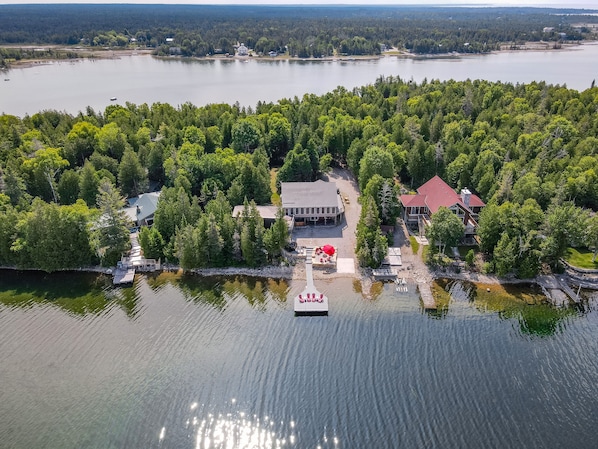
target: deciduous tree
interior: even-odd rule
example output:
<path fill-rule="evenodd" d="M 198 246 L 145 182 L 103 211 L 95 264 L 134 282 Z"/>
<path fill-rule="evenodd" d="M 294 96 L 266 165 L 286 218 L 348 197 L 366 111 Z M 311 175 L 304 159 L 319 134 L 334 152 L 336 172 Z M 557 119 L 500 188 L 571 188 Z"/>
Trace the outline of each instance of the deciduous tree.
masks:
<path fill-rule="evenodd" d="M 451 247 L 456 245 L 462 237 L 464 232 L 464 226 L 462 220 L 448 208 L 441 206 L 436 213 L 432 214 L 431 219 L 431 224 L 426 231 L 426 235 L 430 241 L 434 242 L 438 247 L 438 251 L 444 254 L 447 246 Z"/>

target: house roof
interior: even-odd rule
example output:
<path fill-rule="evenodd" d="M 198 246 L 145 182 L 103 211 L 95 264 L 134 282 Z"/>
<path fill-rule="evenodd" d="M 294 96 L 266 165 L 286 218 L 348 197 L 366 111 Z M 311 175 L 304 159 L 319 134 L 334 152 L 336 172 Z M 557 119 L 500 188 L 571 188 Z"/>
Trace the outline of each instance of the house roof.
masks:
<path fill-rule="evenodd" d="M 461 196 L 456 192 L 438 176 L 435 176 L 417 189 L 417 195 L 401 195 L 400 200 L 404 207 L 427 207 L 431 214 L 436 213 L 441 206 L 448 207 L 458 205 L 465 210 L 471 211 L 470 207 L 484 207 L 485 203 L 475 194 L 471 194 L 469 202 L 469 207 L 465 205 Z"/>
<path fill-rule="evenodd" d="M 337 207 L 339 204 L 339 196 L 337 187 L 335 182 L 327 182 L 320 180 L 314 182 L 281 182 L 281 199 L 283 208 L 310 207 Z"/>
<path fill-rule="evenodd" d="M 275 220 L 278 209 L 278 206 L 269 205 L 265 205 L 259 206 L 259 204 L 256 208 L 259 214 L 262 219 Z M 234 207 L 232 214 L 235 218 L 243 213 L 244 205 L 238 205 Z"/>
<path fill-rule="evenodd" d="M 141 221 L 153 216 L 157 208 L 158 201 L 161 193 L 160 191 L 156 192 L 145 193 L 127 200 L 129 206 L 124 209 L 127 216 L 134 222 Z"/>

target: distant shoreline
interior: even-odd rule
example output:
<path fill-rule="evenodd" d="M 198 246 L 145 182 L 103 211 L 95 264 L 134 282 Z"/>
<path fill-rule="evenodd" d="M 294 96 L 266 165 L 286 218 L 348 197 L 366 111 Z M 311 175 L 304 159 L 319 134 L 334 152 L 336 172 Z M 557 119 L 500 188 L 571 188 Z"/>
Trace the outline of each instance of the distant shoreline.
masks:
<path fill-rule="evenodd" d="M 74 62 L 84 60 L 118 59 L 127 56 L 149 55 L 159 59 L 169 60 L 174 59 L 181 60 L 204 61 L 251 61 L 264 62 L 281 61 L 304 62 L 342 62 L 373 61 L 389 57 L 391 58 L 421 60 L 448 59 L 460 59 L 464 57 L 486 56 L 491 54 L 549 51 L 568 51 L 580 48 L 585 45 L 597 45 L 598 41 L 581 41 L 577 43 L 565 43 L 559 48 L 551 48 L 552 42 L 529 42 L 522 45 L 518 48 L 513 48 L 508 44 L 501 45 L 501 49 L 484 53 L 460 53 L 456 52 L 439 54 L 415 54 L 395 49 L 385 52 L 379 55 L 359 55 L 331 56 L 319 58 L 311 57 L 307 58 L 293 57 L 287 55 L 269 56 L 262 56 L 212 55 L 204 57 L 162 56 L 153 56 L 154 49 L 101 49 L 47 45 L 2 45 L 0 48 L 36 48 L 51 49 L 78 54 L 78 58 L 69 58 L 27 59 L 11 62 L 9 67 L 1 70 L 6 71 L 15 68 L 28 68 L 60 62 Z"/>

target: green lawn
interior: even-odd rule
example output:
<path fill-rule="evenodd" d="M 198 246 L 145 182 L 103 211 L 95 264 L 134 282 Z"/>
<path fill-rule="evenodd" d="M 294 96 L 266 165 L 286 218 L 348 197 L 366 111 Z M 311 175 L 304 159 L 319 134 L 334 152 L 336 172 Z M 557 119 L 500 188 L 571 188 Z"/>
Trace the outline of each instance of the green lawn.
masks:
<path fill-rule="evenodd" d="M 421 259 L 425 264 L 427 260 L 428 262 L 428 255 L 430 247 L 430 245 L 426 245 L 424 246 L 423 246 Z"/>
<path fill-rule="evenodd" d="M 596 262 L 592 262 L 593 252 L 585 248 L 569 248 L 567 254 L 565 258 L 566 261 L 573 266 L 585 269 L 598 269 L 598 258 Z"/>
<path fill-rule="evenodd" d="M 419 244 L 414 236 L 410 236 L 409 239 L 410 241 L 413 254 L 417 254 L 419 250 Z"/>
<path fill-rule="evenodd" d="M 276 179 L 278 168 L 274 168 L 270 170 L 270 185 L 272 193 L 271 200 L 272 204 L 276 206 L 280 206 L 282 205 L 280 196 L 277 192 L 276 183 Z"/>

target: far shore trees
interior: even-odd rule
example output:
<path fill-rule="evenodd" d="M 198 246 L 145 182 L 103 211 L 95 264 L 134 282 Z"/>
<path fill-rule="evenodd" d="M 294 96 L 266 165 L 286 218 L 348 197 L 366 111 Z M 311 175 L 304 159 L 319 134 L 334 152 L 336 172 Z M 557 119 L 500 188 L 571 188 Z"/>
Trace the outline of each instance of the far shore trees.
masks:
<path fill-rule="evenodd" d="M 208 6 L 172 5 L 158 15 L 150 6 L 143 5 L 132 10 L 129 5 L 77 5 L 56 5 L 32 7 L 12 6 L 9 12 L 0 10 L 0 44 L 11 44 L 0 50 L 0 69 L 9 66 L 11 61 L 27 59 L 61 59 L 77 57 L 75 50 L 61 46 L 94 49 L 150 48 L 159 56 L 201 57 L 234 54 L 234 43 L 243 42 L 257 57 L 269 57 L 270 52 L 301 58 L 321 58 L 335 56 L 379 55 L 382 51 L 406 51 L 415 54 L 485 53 L 498 50 L 503 44 L 515 49 L 522 43 L 529 41 L 545 41 L 559 47 L 564 32 L 568 41 L 592 39 L 595 34 L 591 27 L 576 27 L 580 17 L 569 10 L 529 10 L 521 8 L 460 8 L 459 14 L 450 14 L 438 8 L 422 7 L 397 8 L 383 5 L 360 8 L 330 5 L 314 9 L 308 5 L 261 9 L 258 14 L 250 5 Z M 474 105 L 468 102 L 464 104 L 466 112 L 471 112 Z M 587 23 L 596 21 L 589 14 L 582 19 Z M 31 48 L 32 43 L 50 49 Z"/>

